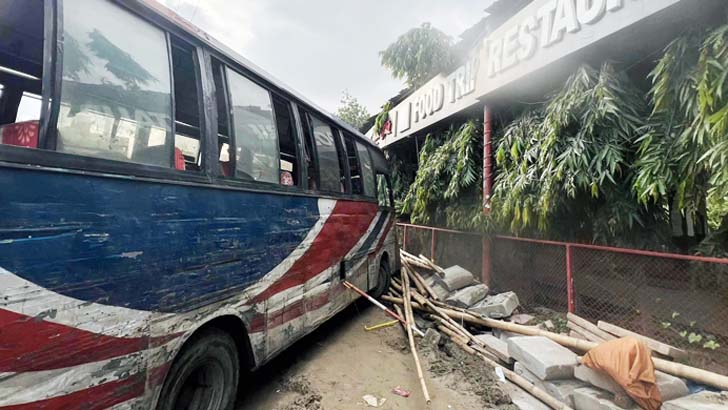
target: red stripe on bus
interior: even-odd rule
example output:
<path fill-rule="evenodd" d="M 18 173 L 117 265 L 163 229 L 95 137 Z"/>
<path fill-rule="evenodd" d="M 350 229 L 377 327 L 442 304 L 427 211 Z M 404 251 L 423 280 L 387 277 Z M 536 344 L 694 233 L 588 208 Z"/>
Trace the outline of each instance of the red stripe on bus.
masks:
<path fill-rule="evenodd" d="M 249 333 L 257 333 L 262 332 L 267 328 L 269 330 L 287 323 L 301 316 L 306 313 L 320 309 L 330 303 L 331 299 L 341 293 L 346 292 L 346 288 L 342 286 L 333 286 L 327 291 L 310 298 L 304 298 L 283 308 L 273 312 L 269 315 L 271 318 L 266 327 L 265 316 L 261 315 L 256 316 L 250 325 Z"/>
<path fill-rule="evenodd" d="M 318 236 L 314 240 L 312 244 L 300 259 L 296 261 L 289 271 L 280 279 L 252 300 L 252 304 L 259 303 L 280 292 L 302 284 L 325 270 L 339 263 L 346 255 L 359 241 L 366 232 L 377 214 L 378 204 L 355 202 L 338 201 L 332 212 Z"/>
<path fill-rule="evenodd" d="M 35 402 L 0 407 L 0 410 L 90 410 L 102 410 L 121 403 L 134 399 L 143 395 L 145 390 L 145 378 L 141 375 L 136 375 L 129 378 L 104 384 L 62 396 L 52 398 Z"/>
<path fill-rule="evenodd" d="M 0 309 L 0 372 L 26 372 L 50 370 L 71 367 L 113 358 L 137 352 L 154 345 L 161 345 L 179 336 L 179 334 L 155 338 L 144 337 L 134 338 L 121 338 L 98 334 L 68 326 L 54 323 Z"/>

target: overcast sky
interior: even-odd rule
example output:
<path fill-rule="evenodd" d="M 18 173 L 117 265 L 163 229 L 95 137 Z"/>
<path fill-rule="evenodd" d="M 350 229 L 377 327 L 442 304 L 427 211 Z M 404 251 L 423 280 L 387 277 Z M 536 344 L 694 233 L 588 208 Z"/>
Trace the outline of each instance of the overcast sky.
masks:
<path fill-rule="evenodd" d="M 165 4 L 196 25 L 202 28 L 284 83 L 298 91 L 317 104 L 332 112 L 339 106 L 342 91 L 347 90 L 369 108 L 370 114 L 376 114 L 383 103 L 403 88 L 402 83 L 391 78 L 390 73 L 381 67 L 378 54 L 404 32 L 425 22 L 429 22 L 454 38 L 475 23 L 483 16 L 489 0 L 236 0 L 160 0 Z"/>

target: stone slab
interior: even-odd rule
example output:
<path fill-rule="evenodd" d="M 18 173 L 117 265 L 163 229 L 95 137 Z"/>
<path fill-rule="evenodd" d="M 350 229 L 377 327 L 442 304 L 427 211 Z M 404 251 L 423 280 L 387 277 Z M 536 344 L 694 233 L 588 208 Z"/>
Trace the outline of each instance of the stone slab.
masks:
<path fill-rule="evenodd" d="M 662 410 L 724 410 L 728 409 L 728 392 L 724 392 L 720 393 L 703 391 L 699 393 L 668 401 L 663 402 Z"/>
<path fill-rule="evenodd" d="M 457 265 L 446 268 L 440 278 L 439 278 L 450 293 L 476 283 L 475 276 L 467 270 Z"/>
<path fill-rule="evenodd" d="M 574 405 L 573 398 L 574 391 L 581 388 L 588 387 L 588 384 L 578 380 L 568 379 L 561 380 L 541 381 L 538 377 L 523 366 L 520 362 L 515 362 L 513 371 L 527 380 L 536 386 L 550 394 L 554 398 L 571 407 Z"/>
<path fill-rule="evenodd" d="M 689 395 L 689 389 L 684 380 L 669 374 L 658 371 L 656 373 L 656 380 L 663 402 Z"/>
<path fill-rule="evenodd" d="M 487 297 L 479 303 L 471 307 L 470 310 L 479 315 L 486 317 L 499 319 L 511 316 L 513 312 L 520 304 L 516 293 L 512 292 L 507 292 L 496 295 Z"/>
<path fill-rule="evenodd" d="M 589 368 L 583 365 L 578 365 L 574 371 L 574 377 L 593 386 L 616 395 L 626 395 L 626 391 L 615 381 L 609 375 L 604 372 Z M 663 401 L 667 401 L 687 395 L 689 390 L 685 382 L 681 379 L 657 370 L 656 375 L 656 381 L 662 397 Z M 624 403 L 621 399 L 617 402 Z"/>
<path fill-rule="evenodd" d="M 539 384 L 543 389 L 553 397 L 565 404 L 573 408 L 574 406 L 574 392 L 578 389 L 588 387 L 587 384 L 577 380 L 569 379 L 565 380 L 560 380 L 544 381 Z"/>
<path fill-rule="evenodd" d="M 443 281 L 435 274 L 431 274 L 423 278 L 424 282 L 432 289 L 437 296 L 439 300 L 443 301 L 447 298 L 450 293 Z"/>
<path fill-rule="evenodd" d="M 507 340 L 509 355 L 514 359 L 518 361 L 541 380 L 547 380 L 566 379 L 573 378 L 574 374 L 574 369 L 578 364 L 576 354 L 547 338 L 538 336 L 527 336 L 523 337 L 514 337 Z"/>
<path fill-rule="evenodd" d="M 613 394 L 626 394 L 625 390 L 605 372 L 592 369 L 584 365 L 578 365 L 574 370 L 574 377 L 577 379 L 600 389 L 605 390 Z"/>
<path fill-rule="evenodd" d="M 484 300 L 488 294 L 489 288 L 485 285 L 479 284 L 466 287 L 451 293 L 446 299 L 446 303 L 452 306 L 463 308 L 468 308 Z"/>
<path fill-rule="evenodd" d="M 608 392 L 590 387 L 575 389 L 573 393 L 574 407 L 575 410 L 624 410 L 611 400 L 612 394 Z M 640 410 L 639 406 L 634 405 L 628 409 L 631 410 Z"/>
<path fill-rule="evenodd" d="M 494 329 L 496 328 L 492 329 L 493 335 L 503 341 L 507 341 L 509 338 L 514 337 L 520 337 L 524 336 L 522 334 L 506 331 L 499 329 Z"/>
<path fill-rule="evenodd" d="M 497 338 L 491 334 L 481 334 L 474 337 L 479 340 L 487 346 L 495 353 L 497 357 L 505 363 L 508 364 L 512 363 L 513 361 L 512 357 L 508 354 L 508 347 L 507 343 Z"/>

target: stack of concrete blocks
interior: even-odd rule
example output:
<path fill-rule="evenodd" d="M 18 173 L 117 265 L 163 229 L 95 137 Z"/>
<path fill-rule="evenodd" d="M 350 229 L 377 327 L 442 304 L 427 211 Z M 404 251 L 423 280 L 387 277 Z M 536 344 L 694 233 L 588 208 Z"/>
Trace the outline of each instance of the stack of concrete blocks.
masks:
<path fill-rule="evenodd" d="M 519 305 L 518 297 L 513 291 L 494 295 L 489 295 L 490 290 L 486 285 L 479 283 L 470 271 L 456 265 L 445 269 L 441 276 L 434 274 L 425 278 L 425 282 L 433 289 L 438 298 L 455 307 L 468 309 L 483 316 L 493 318 L 508 318 Z"/>
<path fill-rule="evenodd" d="M 607 374 L 578 364 L 577 355 L 570 350 L 545 337 L 524 336 L 502 331 L 498 333 L 499 340 L 507 342 L 509 356 L 515 361 L 514 371 L 558 400 L 577 410 L 639 410 L 639 406 L 627 395 L 626 391 Z M 664 402 L 663 409 L 670 410 L 707 410 L 728 409 L 728 393 L 702 393 L 690 396 L 686 383 L 682 379 L 657 371 L 656 376 L 657 384 Z"/>
<path fill-rule="evenodd" d="M 571 351 L 545 337 L 529 336 L 512 336 L 505 338 L 509 355 L 515 361 L 514 372 L 518 374 L 566 405 L 574 408 L 574 391 L 587 386 L 584 382 L 574 380 L 574 370 L 578 364 L 577 355 Z"/>

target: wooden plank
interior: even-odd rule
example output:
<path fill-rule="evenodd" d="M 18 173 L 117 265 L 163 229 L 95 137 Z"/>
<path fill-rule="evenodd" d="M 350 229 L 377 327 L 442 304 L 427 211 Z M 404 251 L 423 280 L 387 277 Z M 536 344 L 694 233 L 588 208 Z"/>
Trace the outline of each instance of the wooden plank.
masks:
<path fill-rule="evenodd" d="M 607 332 L 606 332 L 601 329 L 596 325 L 591 322 L 576 315 L 572 313 L 567 313 L 567 319 L 575 324 L 597 336 L 605 341 L 608 341 L 616 339 L 616 337 Z"/>
<path fill-rule="evenodd" d="M 578 334 L 582 336 L 587 340 L 597 343 L 601 343 L 605 342 L 605 340 L 591 332 L 579 326 L 573 322 L 568 322 L 567 327 Z"/>
<path fill-rule="evenodd" d="M 604 321 L 599 321 L 597 326 L 601 329 L 619 337 L 634 337 L 642 341 L 654 351 L 663 355 L 678 359 L 680 358 L 684 358 L 688 355 L 684 350 L 674 347 L 653 339 L 628 330 Z"/>

